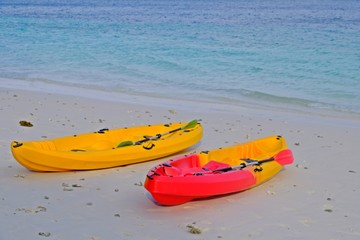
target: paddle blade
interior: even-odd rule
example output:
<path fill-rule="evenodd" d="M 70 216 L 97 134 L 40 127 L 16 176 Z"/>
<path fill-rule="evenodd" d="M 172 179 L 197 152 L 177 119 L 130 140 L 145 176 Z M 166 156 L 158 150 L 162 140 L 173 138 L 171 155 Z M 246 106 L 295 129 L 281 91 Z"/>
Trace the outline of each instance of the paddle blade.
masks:
<path fill-rule="evenodd" d="M 115 147 L 118 148 L 123 147 L 135 145 L 134 144 L 132 141 L 125 141 L 120 143 Z"/>
<path fill-rule="evenodd" d="M 195 119 L 195 120 L 190 121 L 188 124 L 181 128 L 183 130 L 193 128 L 197 125 L 198 121 L 198 120 Z"/>
<path fill-rule="evenodd" d="M 281 164 L 282 165 L 288 165 L 293 163 L 294 158 L 291 150 L 290 149 L 286 149 L 281 151 L 274 157 L 274 160 Z"/>

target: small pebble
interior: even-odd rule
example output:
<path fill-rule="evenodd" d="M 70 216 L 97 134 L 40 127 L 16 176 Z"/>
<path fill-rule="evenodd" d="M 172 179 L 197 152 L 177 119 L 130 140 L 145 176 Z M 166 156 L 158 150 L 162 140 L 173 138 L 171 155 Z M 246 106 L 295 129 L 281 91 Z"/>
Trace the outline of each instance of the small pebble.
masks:
<path fill-rule="evenodd" d="M 273 191 L 268 190 L 266 193 L 269 195 L 275 195 L 277 194 Z"/>
<path fill-rule="evenodd" d="M 133 184 L 136 186 L 143 186 L 143 183 L 141 181 L 138 183 Z"/>
<path fill-rule="evenodd" d="M 39 236 L 50 237 L 51 233 L 47 232 L 39 232 Z"/>
<path fill-rule="evenodd" d="M 15 173 L 14 177 L 19 178 L 25 178 L 25 176 L 24 175 L 16 174 Z"/>

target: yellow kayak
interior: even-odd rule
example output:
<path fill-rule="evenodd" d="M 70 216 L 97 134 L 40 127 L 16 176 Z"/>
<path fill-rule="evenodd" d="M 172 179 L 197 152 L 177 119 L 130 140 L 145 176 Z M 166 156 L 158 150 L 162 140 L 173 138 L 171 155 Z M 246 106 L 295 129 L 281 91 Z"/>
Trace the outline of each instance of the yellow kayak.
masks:
<path fill-rule="evenodd" d="M 18 142 L 15 141 L 11 143 L 11 148 L 14 158 L 21 164 L 27 168 L 34 171 L 45 171 L 49 172 L 79 170 L 88 170 L 108 168 L 136 163 L 155 159 L 170 155 L 190 147 L 199 142 L 203 134 L 203 130 L 201 124 L 194 120 L 188 123 L 176 123 L 140 126 L 110 130 L 108 129 L 102 129 L 96 132 L 70 136 L 49 140 Z"/>

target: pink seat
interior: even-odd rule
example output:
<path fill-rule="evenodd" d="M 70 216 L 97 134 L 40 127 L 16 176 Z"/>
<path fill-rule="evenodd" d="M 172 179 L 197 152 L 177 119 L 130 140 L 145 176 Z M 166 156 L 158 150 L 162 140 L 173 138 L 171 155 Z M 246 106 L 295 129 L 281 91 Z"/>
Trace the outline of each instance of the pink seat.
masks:
<path fill-rule="evenodd" d="M 213 160 L 210 161 L 202 167 L 204 168 L 204 169 L 212 171 L 222 168 L 226 168 L 231 166 L 230 165 L 225 163 L 220 162 Z"/>

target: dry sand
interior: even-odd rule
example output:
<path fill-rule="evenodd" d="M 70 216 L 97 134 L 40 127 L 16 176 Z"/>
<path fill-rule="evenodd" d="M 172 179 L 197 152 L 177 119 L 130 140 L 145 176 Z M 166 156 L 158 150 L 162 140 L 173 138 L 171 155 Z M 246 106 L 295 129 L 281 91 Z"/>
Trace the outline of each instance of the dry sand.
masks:
<path fill-rule="evenodd" d="M 158 99 L 134 96 L 123 96 L 109 95 L 107 100 L 98 98 L 96 93 L 89 92 L 92 98 L 58 94 L 54 91 L 42 92 L 0 88 L 0 161 L 0 239 L 74 239 L 78 240 L 113 239 L 301 239 L 360 239 L 360 166 L 357 154 L 360 134 L 360 120 L 301 113 L 294 113 L 238 106 Z M 151 201 L 142 185 L 149 169 L 168 158 L 122 167 L 92 171 L 56 173 L 33 173 L 17 163 L 11 155 L 10 142 L 14 140 L 20 141 L 45 139 L 98 130 L 105 127 L 109 128 L 193 120 L 200 117 L 204 130 L 204 137 L 200 144 L 182 153 L 206 150 L 276 134 L 284 136 L 294 153 L 295 163 L 287 167 L 271 180 L 253 189 L 243 192 L 211 199 L 196 201 L 173 207 L 158 206 Z M 23 127 L 18 124 L 20 120 L 30 121 L 34 127 Z"/>

